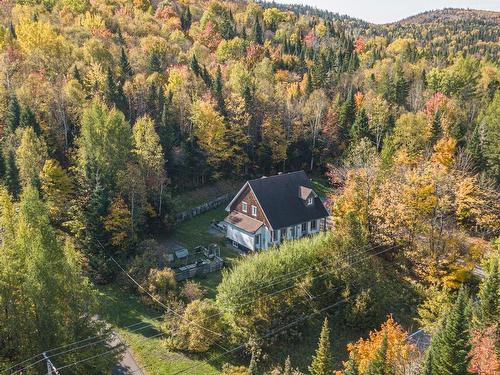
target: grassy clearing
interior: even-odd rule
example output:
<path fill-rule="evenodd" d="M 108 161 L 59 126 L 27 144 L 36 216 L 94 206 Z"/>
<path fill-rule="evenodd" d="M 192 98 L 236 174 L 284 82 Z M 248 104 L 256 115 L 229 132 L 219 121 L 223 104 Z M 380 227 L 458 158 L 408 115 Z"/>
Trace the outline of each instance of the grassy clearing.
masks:
<path fill-rule="evenodd" d="M 164 345 L 161 337 L 150 337 L 159 333 L 159 322 L 157 318 L 163 312 L 149 308 L 143 304 L 133 292 L 121 289 L 115 284 L 101 286 L 97 289 L 99 304 L 99 316 L 111 324 L 115 330 L 130 348 L 139 366 L 144 367 L 148 375 L 169 375 L 193 365 L 199 365 L 186 373 L 192 375 L 211 375 L 220 374 L 220 363 L 213 365 L 206 362 L 203 357 L 188 356 L 182 353 L 168 350 Z M 128 325 L 139 323 L 152 324 L 148 328 L 137 330 L 145 325 L 138 325 L 127 329 Z"/>
<path fill-rule="evenodd" d="M 221 254 L 227 266 L 230 266 L 239 256 L 238 252 L 230 247 L 227 243 L 223 233 L 217 233 L 210 230 L 210 223 L 214 220 L 221 220 L 227 215 L 222 206 L 221 207 L 208 211 L 191 219 L 176 225 L 172 232 L 166 236 L 159 239 L 159 243 L 173 241 L 177 242 L 185 246 L 190 250 L 197 246 L 206 246 L 212 243 L 217 243 L 220 248 Z M 199 282 L 205 290 L 207 297 L 212 298 L 215 296 L 215 290 L 222 278 L 221 272 L 215 272 L 213 273 L 195 278 L 194 280 Z"/>

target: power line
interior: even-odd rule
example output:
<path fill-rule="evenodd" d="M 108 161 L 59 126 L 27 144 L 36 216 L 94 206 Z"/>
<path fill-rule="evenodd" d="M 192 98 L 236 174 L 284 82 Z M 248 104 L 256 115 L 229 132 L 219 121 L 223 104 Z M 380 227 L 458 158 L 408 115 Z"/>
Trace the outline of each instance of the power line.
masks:
<path fill-rule="evenodd" d="M 216 332 L 209 330 L 197 323 L 187 320 L 180 314 L 169 308 L 156 298 L 153 296 L 124 270 L 122 266 L 112 257 L 109 257 L 137 286 L 146 292 L 149 296 L 163 307 L 169 312 L 186 321 L 190 324 L 193 323 L 199 327 L 212 333 L 217 334 Z M 273 296 L 297 286 L 295 283 L 290 286 L 271 293 L 266 293 L 258 297 L 244 303 L 237 305 L 239 307 L 245 306 L 263 298 Z M 336 263 L 345 260 L 349 260 L 354 256 L 365 254 L 380 246 L 375 246 L 354 255 L 349 253 L 345 258 L 338 259 Z M 91 340 L 106 335 L 104 334 L 78 341 L 74 343 L 65 345 L 57 348 L 51 349 L 46 352 L 51 352 L 61 348 L 67 347 L 79 343 Z M 355 262 L 344 266 L 351 266 L 360 262 L 374 255 L 379 255 L 398 246 L 394 245 L 386 249 L 358 260 Z M 332 263 L 330 262 L 324 261 L 314 265 L 302 269 L 306 269 L 306 272 L 302 272 L 301 274 L 305 274 L 310 269 L 324 263 Z M 332 270 L 313 277 L 312 280 L 325 276 L 336 270 Z M 42 361 L 40 360 L 15 372 L 13 375 L 25 369 L 33 366 Z M 102 340 L 100 341 L 84 345 L 81 348 L 99 343 L 106 340 Z M 221 315 L 223 312 L 219 312 L 203 319 L 204 320 L 214 316 Z M 127 326 L 130 327 L 144 323 L 140 322 Z M 289 277 L 278 282 L 283 282 L 293 278 Z M 276 281 L 275 283 L 264 286 L 267 288 L 276 284 Z M 217 343 L 216 344 L 224 350 L 228 350 Z M 281 278 L 288 275 L 281 275 L 280 277 L 274 278 L 277 279 Z M 79 349 L 79 348 L 74 348 L 68 351 L 73 351 Z M 152 324 L 150 324 L 140 329 L 145 329 Z M 64 354 L 65 352 L 53 354 L 56 355 Z M 293 276 L 297 278 L 301 275 L 300 274 Z M 296 273 L 296 270 L 287 274 Z M 37 357 L 38 355 L 31 358 L 32 359 Z M 161 315 L 155 318 L 161 317 Z M 26 360 L 20 363 L 28 361 Z M 10 368 L 18 366 L 16 365 Z"/>
<path fill-rule="evenodd" d="M 291 286 L 270 294 L 265 294 L 253 300 L 247 302 L 243 304 L 237 305 L 240 307 L 249 303 L 251 303 L 257 300 L 267 296 L 271 296 L 279 293 L 285 290 L 287 290 L 292 288 L 297 285 L 295 283 Z M 357 262 L 346 265 L 342 267 L 351 266 L 362 261 L 371 257 L 391 250 L 391 247 L 377 253 L 368 255 L 362 259 L 357 260 Z M 343 287 L 339 287 L 332 290 L 330 290 L 317 296 L 313 297 L 314 299 L 319 297 L 325 294 L 336 291 L 341 289 Z M 313 279 L 324 276 L 333 271 L 329 271 L 315 277 L 311 279 Z M 166 334 L 163 332 L 153 336 L 145 339 L 145 340 L 151 338 L 159 336 Z M 222 312 L 217 312 L 219 313 L 213 314 L 205 319 L 222 314 Z M 229 353 L 231 351 L 224 348 L 224 355 Z M 107 353 L 111 354 L 114 350 L 111 350 L 101 354 L 104 355 Z M 66 367 L 77 364 L 83 361 L 79 361 L 72 364 L 65 366 Z M 351 296 L 344 301 L 346 301 L 355 296 L 355 295 Z M 244 347 L 247 344 L 243 344 Z M 313 314 L 318 313 L 317 311 Z M 259 339 L 266 338 L 264 337 Z M 94 357 L 88 358 L 90 359 Z M 321 312 L 322 310 L 318 311 Z M 286 329 L 287 327 L 283 328 Z M 221 347 L 220 345 L 217 346 Z"/>
<path fill-rule="evenodd" d="M 71 343 L 47 350 L 19 363 L 1 371 L 2 372 L 6 372 L 17 367 L 30 360 L 32 360 L 40 356 L 44 357 L 43 356 L 44 353 L 48 354 L 58 350 L 66 348 L 70 346 L 75 345 L 86 342 L 91 340 L 100 338 L 109 335 L 106 333 L 84 339 Z M 139 322 L 123 327 L 123 329 L 131 328 L 143 324 L 147 324 L 144 327 L 132 330 L 132 332 L 148 328 L 154 326 L 151 323 Z M 50 355 L 53 357 L 82 348 L 88 346 L 96 344 L 106 340 L 102 340 L 90 343 L 74 349 L 69 350 L 65 352 L 55 353 Z M 45 360 L 45 358 L 36 361 L 17 370 L 10 375 L 13 375 L 30 368 L 39 363 Z M 163 314 L 150 318 L 152 319 L 157 319 L 163 317 Z"/>
<path fill-rule="evenodd" d="M 319 314 L 328 310 L 342 303 L 346 302 L 358 294 L 356 294 L 335 303 L 312 313 L 308 315 L 302 317 L 294 321 L 276 329 L 271 331 L 255 340 L 259 341 L 265 339 L 274 335 L 302 321 L 309 319 L 313 316 Z M 238 351 L 248 345 L 245 343 L 237 346 L 213 358 L 206 361 L 208 363 L 216 361 L 221 358 L 231 353 Z M 177 375 L 193 369 L 202 365 L 203 364 L 199 362 L 187 368 L 177 371 L 171 375 Z"/>
<path fill-rule="evenodd" d="M 224 337 L 224 335 L 218 332 L 211 330 L 185 318 L 174 310 L 167 306 L 165 304 L 155 297 L 134 279 L 114 258 L 115 257 L 110 256 L 110 258 L 130 280 L 147 294 L 151 298 L 161 306 L 168 311 L 175 315 L 181 319 L 193 324 L 198 327 L 219 337 Z"/>

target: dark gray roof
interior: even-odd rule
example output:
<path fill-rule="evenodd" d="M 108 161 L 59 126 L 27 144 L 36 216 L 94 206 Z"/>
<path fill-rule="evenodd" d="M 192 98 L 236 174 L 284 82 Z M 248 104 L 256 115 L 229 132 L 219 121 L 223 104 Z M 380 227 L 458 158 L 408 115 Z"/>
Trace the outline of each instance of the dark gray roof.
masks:
<path fill-rule="evenodd" d="M 313 205 L 307 206 L 304 201 L 299 196 L 299 190 L 301 186 L 313 189 L 311 182 L 304 171 L 295 172 L 272 176 L 248 181 L 249 184 L 260 204 L 273 229 L 278 229 L 329 216 L 327 211 L 319 197 L 315 197 Z"/>

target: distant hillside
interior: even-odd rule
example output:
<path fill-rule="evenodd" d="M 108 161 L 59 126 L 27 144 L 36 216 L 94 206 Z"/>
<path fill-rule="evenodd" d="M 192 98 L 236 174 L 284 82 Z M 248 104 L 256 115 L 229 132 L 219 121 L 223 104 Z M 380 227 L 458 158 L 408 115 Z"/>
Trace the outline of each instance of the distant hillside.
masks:
<path fill-rule="evenodd" d="M 468 20 L 472 20 L 487 24 L 496 25 L 500 25 L 500 12 L 482 10 L 445 8 L 447 9 L 428 11 L 404 19 L 395 23 L 404 25 L 411 24 L 420 24 L 442 22 L 450 22 Z"/>

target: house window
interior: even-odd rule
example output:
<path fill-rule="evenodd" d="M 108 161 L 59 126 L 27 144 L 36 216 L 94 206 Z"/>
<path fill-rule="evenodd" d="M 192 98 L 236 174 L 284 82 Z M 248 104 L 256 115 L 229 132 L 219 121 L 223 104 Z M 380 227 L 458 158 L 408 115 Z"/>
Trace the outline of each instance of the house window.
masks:
<path fill-rule="evenodd" d="M 242 202 L 242 211 L 245 213 L 247 213 L 247 210 L 248 206 L 246 202 Z"/>
<path fill-rule="evenodd" d="M 301 228 L 301 230 L 302 234 L 306 234 L 307 232 L 307 223 L 302 223 Z"/>
<path fill-rule="evenodd" d="M 257 207 L 253 205 L 252 206 L 252 216 L 257 216 Z"/>
<path fill-rule="evenodd" d="M 311 197 L 310 196 L 307 200 L 307 205 L 309 206 L 313 204 L 313 198 Z"/>
<path fill-rule="evenodd" d="M 271 231 L 271 241 L 274 242 L 276 241 L 276 231 Z"/>
<path fill-rule="evenodd" d="M 312 220 L 310 226 L 311 230 L 316 230 L 317 228 L 317 222 L 316 220 Z"/>
<path fill-rule="evenodd" d="M 261 235 L 259 234 L 258 233 L 255 237 L 255 246 L 260 246 L 260 241 Z"/>

